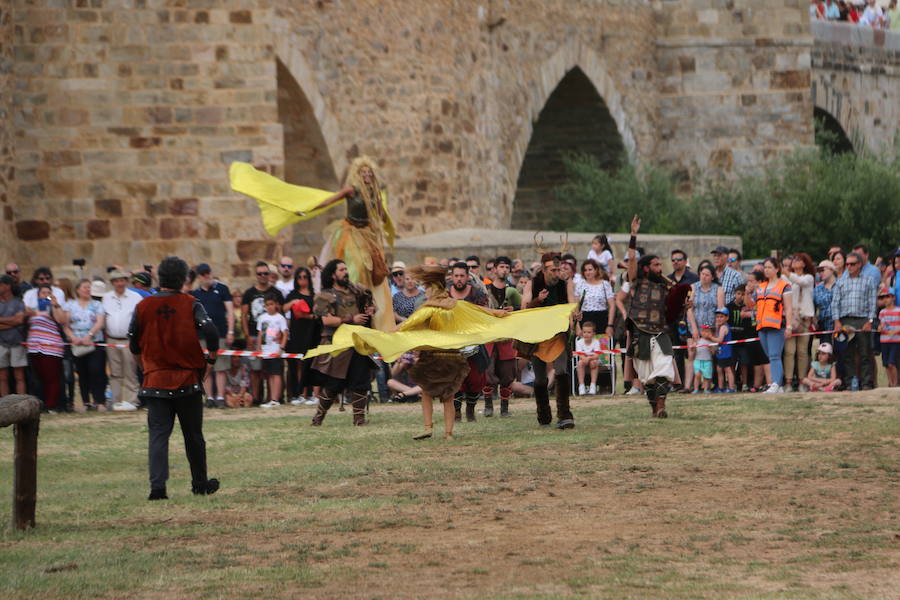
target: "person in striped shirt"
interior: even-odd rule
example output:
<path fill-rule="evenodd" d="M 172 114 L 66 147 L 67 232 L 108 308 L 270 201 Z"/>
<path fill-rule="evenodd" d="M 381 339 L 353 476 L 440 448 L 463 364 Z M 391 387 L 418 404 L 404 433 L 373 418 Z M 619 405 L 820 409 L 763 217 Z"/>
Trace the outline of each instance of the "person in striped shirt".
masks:
<path fill-rule="evenodd" d="M 898 361 L 900 361 L 900 308 L 896 304 L 895 291 L 885 286 L 880 290 L 878 300 L 883 303 L 883 307 L 879 313 L 881 340 L 882 363 L 886 371 L 889 387 L 898 387 Z"/>
<path fill-rule="evenodd" d="M 60 324 L 65 323 L 66 314 L 52 291 L 50 284 L 44 283 L 37 286 L 37 310 L 27 309 L 28 321 L 27 349 L 35 374 L 41 383 L 41 398 L 43 405 L 43 410 L 53 413 L 57 411 L 62 389 L 62 362 L 64 354 L 63 340 L 60 331 Z"/>

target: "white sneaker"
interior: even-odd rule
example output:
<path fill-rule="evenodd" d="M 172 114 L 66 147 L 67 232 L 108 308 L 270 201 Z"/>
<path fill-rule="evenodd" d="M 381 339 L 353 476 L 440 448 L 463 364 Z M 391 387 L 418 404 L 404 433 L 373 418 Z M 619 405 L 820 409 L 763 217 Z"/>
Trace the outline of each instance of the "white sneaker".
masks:
<path fill-rule="evenodd" d="M 137 411 L 138 407 L 131 403 L 127 401 L 119 401 L 121 402 L 114 403 L 112 407 L 112 411 Z"/>
<path fill-rule="evenodd" d="M 304 405 L 305 404 L 305 400 L 301 397 L 297 397 L 290 400 L 290 404 L 296 406 Z"/>
<path fill-rule="evenodd" d="M 314 406 L 319 404 L 319 402 L 317 398 L 313 396 L 309 396 L 305 401 L 305 404 L 310 406 Z"/>
<path fill-rule="evenodd" d="M 262 408 L 273 408 L 281 405 L 280 404 L 279 402 L 271 401 L 270 402 L 264 403 L 259 406 Z"/>
<path fill-rule="evenodd" d="M 588 392 L 589 395 L 595 395 L 597 392 L 596 388 L 596 384 L 591 383 L 589 387 Z"/>
<path fill-rule="evenodd" d="M 804 384 L 800 384 L 799 388 L 799 392 L 804 393 L 809 392 L 809 387 Z"/>
<path fill-rule="evenodd" d="M 637 395 L 641 395 L 642 391 L 637 388 L 633 386 L 629 389 L 629 391 L 624 395 L 630 395 L 628 396 Z"/>
<path fill-rule="evenodd" d="M 585 385 L 583 384 L 579 384 L 578 393 L 580 395 L 586 395 L 587 393 L 587 389 Z"/>
<path fill-rule="evenodd" d="M 775 382 L 773 382 L 767 386 L 763 393 L 784 393 L 784 389 Z"/>

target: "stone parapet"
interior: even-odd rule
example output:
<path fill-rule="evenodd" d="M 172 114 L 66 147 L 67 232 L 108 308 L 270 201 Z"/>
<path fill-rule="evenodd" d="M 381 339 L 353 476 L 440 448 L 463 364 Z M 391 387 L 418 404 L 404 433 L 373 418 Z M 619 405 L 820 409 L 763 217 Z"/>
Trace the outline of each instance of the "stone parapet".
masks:
<path fill-rule="evenodd" d="M 420 264 L 430 257 L 439 259 L 453 257 L 465 258 L 470 255 L 477 255 L 483 261 L 500 256 L 522 259 L 527 265 L 540 259 L 535 246 L 535 231 L 480 229 L 458 229 L 408 238 L 398 241 L 394 250 L 394 259 L 404 261 L 407 265 Z M 710 258 L 710 250 L 721 245 L 742 250 L 742 240 L 739 236 L 639 234 L 638 244 L 649 253 L 661 255 L 665 270 L 670 267 L 668 260 L 671 250 L 678 249 L 685 251 L 694 267 L 703 259 Z M 544 231 L 539 233 L 546 250 L 558 251 L 564 239 L 571 247 L 571 252 L 580 262 L 587 256 L 594 234 Z M 615 258 L 619 261 L 626 256 L 629 234 L 608 234 Z"/>

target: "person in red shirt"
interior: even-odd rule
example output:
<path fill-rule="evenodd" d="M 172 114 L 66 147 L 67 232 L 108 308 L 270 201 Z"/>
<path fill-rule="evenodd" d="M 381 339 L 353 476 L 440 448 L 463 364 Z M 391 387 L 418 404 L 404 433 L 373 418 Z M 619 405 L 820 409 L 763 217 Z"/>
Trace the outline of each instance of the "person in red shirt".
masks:
<path fill-rule="evenodd" d="M 166 483 L 169 475 L 168 444 L 176 415 L 181 426 L 192 477 L 192 492 L 197 495 L 214 494 L 219 488 L 219 480 L 208 478 L 205 441 L 202 430 L 203 398 L 203 381 L 209 366 L 216 362 L 219 340 L 218 330 L 200 303 L 192 296 L 181 291 L 188 274 L 188 263 L 177 257 L 167 257 L 158 266 L 159 292 L 143 300 L 136 306 L 128 332 L 130 349 L 140 362 L 144 375 L 143 384 L 138 394 L 148 408 L 150 500 L 167 499 Z M 197 334 L 198 330 L 205 339 L 209 354 L 204 356 Z"/>

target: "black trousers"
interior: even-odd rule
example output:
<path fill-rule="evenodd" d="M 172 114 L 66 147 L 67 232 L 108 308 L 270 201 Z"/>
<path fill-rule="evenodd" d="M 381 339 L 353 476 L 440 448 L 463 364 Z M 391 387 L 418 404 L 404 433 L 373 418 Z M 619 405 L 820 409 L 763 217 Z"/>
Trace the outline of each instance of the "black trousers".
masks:
<path fill-rule="evenodd" d="M 141 397 L 148 409 L 149 447 L 149 476 L 151 489 L 165 489 L 169 474 L 169 438 L 174 426 L 176 415 L 181 428 L 192 477 L 192 488 L 202 487 L 207 481 L 207 467 L 205 442 L 202 431 L 203 413 L 203 405 L 201 393 L 175 398 Z"/>
<path fill-rule="evenodd" d="M 75 370 L 77 371 L 80 392 L 83 403 L 87 404 L 92 401 L 96 405 L 106 404 L 105 389 L 107 384 L 106 365 L 106 353 L 104 347 L 96 347 L 91 353 L 78 357 L 74 357 Z"/>

